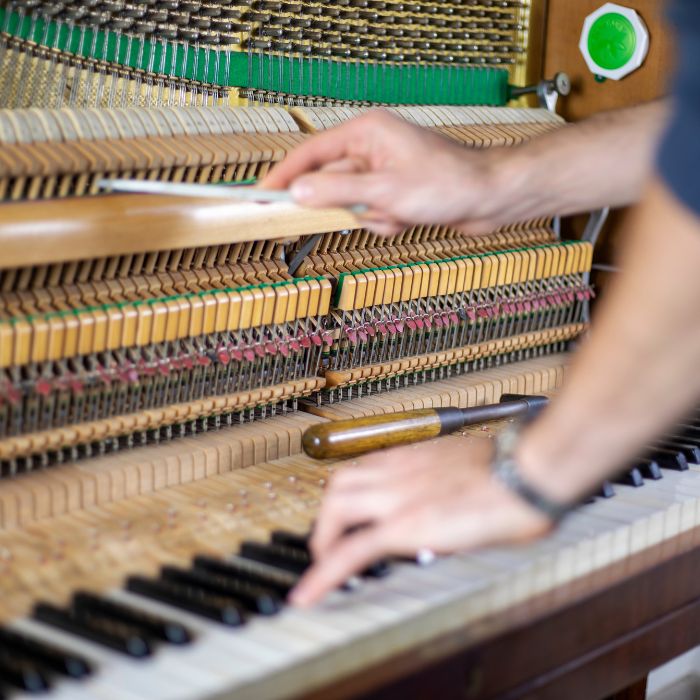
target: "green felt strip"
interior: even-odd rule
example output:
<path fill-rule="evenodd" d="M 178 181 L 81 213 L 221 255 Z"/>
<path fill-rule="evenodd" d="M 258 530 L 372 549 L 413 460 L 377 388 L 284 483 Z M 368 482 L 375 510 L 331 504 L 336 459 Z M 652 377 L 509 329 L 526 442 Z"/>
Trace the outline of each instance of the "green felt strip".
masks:
<path fill-rule="evenodd" d="M 60 318 L 85 315 L 96 311 L 107 312 L 114 310 L 120 310 L 145 306 L 152 306 L 174 301 L 211 297 L 221 293 L 238 293 L 256 289 L 288 287 L 297 287 L 299 282 L 314 280 L 320 282 L 326 278 L 319 276 L 307 276 L 300 278 L 296 278 L 292 280 L 237 287 L 229 287 L 217 289 L 212 289 L 138 300 L 125 302 L 117 302 L 58 311 L 53 311 L 14 317 L 7 319 L 0 319 L 0 325 L 7 324 L 13 326 L 21 322 L 31 323 L 38 320 L 48 321 L 55 318 Z"/>
<path fill-rule="evenodd" d="M 503 68 L 381 62 L 359 62 L 293 57 L 271 54 L 246 53 L 242 51 L 187 47 L 181 43 L 145 40 L 128 35 L 60 24 L 40 17 L 23 15 L 0 7 L 0 24 L 10 35 L 82 57 L 102 60 L 122 66 L 227 87 L 239 87 L 347 101 L 361 101 L 390 104 L 504 105 L 509 99 L 508 72 Z"/>

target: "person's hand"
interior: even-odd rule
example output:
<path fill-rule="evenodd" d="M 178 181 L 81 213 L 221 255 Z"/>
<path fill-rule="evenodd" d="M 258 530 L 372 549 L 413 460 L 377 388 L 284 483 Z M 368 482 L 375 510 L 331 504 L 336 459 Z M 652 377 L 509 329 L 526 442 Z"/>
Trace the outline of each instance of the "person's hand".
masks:
<path fill-rule="evenodd" d="M 497 159 L 495 152 L 472 151 L 431 131 L 414 126 L 387 111 L 375 110 L 316 136 L 295 150 L 261 182 L 261 187 L 272 189 L 290 189 L 295 201 L 306 206 L 323 207 L 364 205 L 369 208 L 360 218 L 363 226 L 383 235 L 395 234 L 412 224 L 451 225 L 470 233 L 487 233 L 509 220 L 505 205 L 511 195 L 495 180 L 493 164 Z"/>
<path fill-rule="evenodd" d="M 499 543 L 526 541 L 543 535 L 551 529 L 550 521 L 492 478 L 489 467 L 493 447 L 488 440 L 447 439 L 443 441 L 399 448 L 366 456 L 336 474 L 330 481 L 310 542 L 315 562 L 291 594 L 290 601 L 298 606 L 309 606 L 375 561 L 389 555 L 415 556 L 419 550 L 429 550 L 437 554 L 451 553 Z"/>

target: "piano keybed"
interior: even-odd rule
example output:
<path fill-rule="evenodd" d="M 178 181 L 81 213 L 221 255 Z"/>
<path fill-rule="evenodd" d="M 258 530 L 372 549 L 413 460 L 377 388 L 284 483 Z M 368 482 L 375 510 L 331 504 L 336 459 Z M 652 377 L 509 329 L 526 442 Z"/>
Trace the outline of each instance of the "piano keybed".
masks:
<path fill-rule="evenodd" d="M 700 488 L 700 465 L 681 471 L 663 468 L 659 480 L 644 480 L 641 488 L 615 483 L 614 496 L 585 503 L 549 537 L 533 544 L 441 558 L 427 567 L 400 561 L 371 571 L 312 611 L 288 609 L 282 595 L 305 565 L 304 542 L 327 480 L 340 465 L 313 461 L 299 453 L 241 468 L 222 468 L 221 457 L 233 443 L 225 432 L 188 438 L 178 450 L 167 444 L 143 449 L 161 453 L 150 465 L 153 482 L 138 479 L 149 471 L 123 461 L 119 468 L 86 463 L 18 477 L 2 490 L 2 512 L 22 492 L 26 493 L 24 520 L 4 523 L 0 538 L 0 568 L 5 586 L 0 613 L 0 686 L 22 682 L 10 672 L 22 668 L 24 681 L 37 680 L 29 671 L 39 672 L 57 698 L 124 698 L 287 697 L 318 690 L 369 664 L 378 663 L 461 628 L 475 644 L 492 624 L 507 624 L 509 611 L 522 602 L 550 594 L 553 607 L 561 588 L 698 527 Z M 329 418 L 432 405 L 452 405 L 497 400 L 501 391 L 552 392 L 563 378 L 563 357 L 552 356 L 483 372 L 328 406 Z M 68 680 L 29 644 L 39 642 L 83 672 Z M 181 468 L 176 477 L 172 460 L 198 450 L 203 470 L 197 478 Z M 278 417 L 255 427 L 259 440 L 276 442 L 275 432 L 287 429 L 286 418 Z M 441 440 L 469 440 L 495 434 L 500 425 L 470 427 Z M 38 516 L 38 503 L 56 503 L 61 489 L 73 507 Z M 81 503 L 77 493 L 87 494 L 103 475 L 101 497 Z M 3 640 L 12 630 L 31 640 L 19 646 Z M 684 439 L 700 447 L 696 418 Z M 164 642 L 155 623 L 169 624 L 173 637 Z"/>

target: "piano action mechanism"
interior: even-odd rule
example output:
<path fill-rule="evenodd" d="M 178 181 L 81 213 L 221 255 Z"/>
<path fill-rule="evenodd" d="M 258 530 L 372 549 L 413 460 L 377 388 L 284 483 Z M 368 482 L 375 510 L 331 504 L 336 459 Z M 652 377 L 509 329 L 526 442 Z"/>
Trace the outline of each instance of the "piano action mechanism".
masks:
<path fill-rule="evenodd" d="M 289 609 L 283 599 L 310 560 L 306 539 L 327 480 L 343 463 L 313 460 L 301 453 L 304 430 L 331 420 L 451 406 L 465 408 L 497 402 L 503 394 L 552 394 L 564 379 L 568 347 L 588 329 L 592 245 L 560 240 L 552 220 L 523 221 L 471 239 L 443 226 L 417 226 L 388 241 L 371 234 L 348 211 L 101 194 L 97 182 L 112 177 L 194 183 L 241 183 L 261 177 L 296 145 L 376 104 L 471 148 L 513 146 L 563 125 L 547 110 L 507 106 L 510 82 L 522 84 L 536 61 L 528 53 L 538 11 L 521 1 L 426 3 L 372 2 L 52 2 L 0 2 L 0 200 L 0 575 L 0 696 L 52 693 L 57 698 L 130 698 L 425 697 L 605 697 L 696 642 L 700 605 L 692 583 L 697 565 L 700 421 L 694 416 L 542 543 L 444 558 L 425 568 L 406 562 L 380 562 L 313 612 Z M 442 440 L 469 440 L 500 429 L 493 423 L 462 429 Z"/>

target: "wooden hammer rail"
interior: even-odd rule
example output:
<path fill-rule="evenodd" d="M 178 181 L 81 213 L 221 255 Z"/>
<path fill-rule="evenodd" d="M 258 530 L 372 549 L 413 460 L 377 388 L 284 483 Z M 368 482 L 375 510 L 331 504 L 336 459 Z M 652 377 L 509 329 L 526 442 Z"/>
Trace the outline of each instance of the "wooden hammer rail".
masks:
<path fill-rule="evenodd" d="M 489 341 L 393 361 L 388 361 L 347 370 L 329 370 L 324 373 L 326 390 L 336 390 L 361 384 L 378 382 L 384 379 L 424 373 L 441 368 L 470 363 L 487 358 L 507 363 L 511 357 L 520 360 L 530 355 L 530 351 L 544 354 L 561 349 L 561 345 L 576 338 L 587 330 L 587 323 L 573 323 L 567 325 Z"/>
<path fill-rule="evenodd" d="M 0 440 L 0 464 L 36 455 L 61 453 L 70 448 L 85 445 L 98 445 L 96 451 L 107 448 L 117 438 L 141 434 L 145 444 L 147 433 L 174 426 L 181 426 L 182 435 L 187 434 L 187 425 L 202 419 L 212 419 L 217 417 L 225 422 L 227 418 L 259 407 L 280 404 L 314 394 L 323 388 L 325 382 L 324 378 L 314 377 L 278 385 L 269 386 L 182 404 L 175 404 L 131 414 L 125 414 L 112 418 L 77 424 L 38 433 L 30 433 Z M 3 471 L 12 471 L 18 467 L 8 464 Z M 117 447 L 118 439 L 112 447 Z"/>
<path fill-rule="evenodd" d="M 132 254 L 188 249 L 195 245 L 199 247 L 278 239 L 287 239 L 310 234 L 360 228 L 357 218 L 347 209 L 309 209 L 287 204 L 263 204 L 178 198 L 165 198 L 148 195 L 111 195 L 75 200 L 60 200 L 41 202 L 21 202 L 4 205 L 0 222 L 0 269 L 6 269 Z"/>

